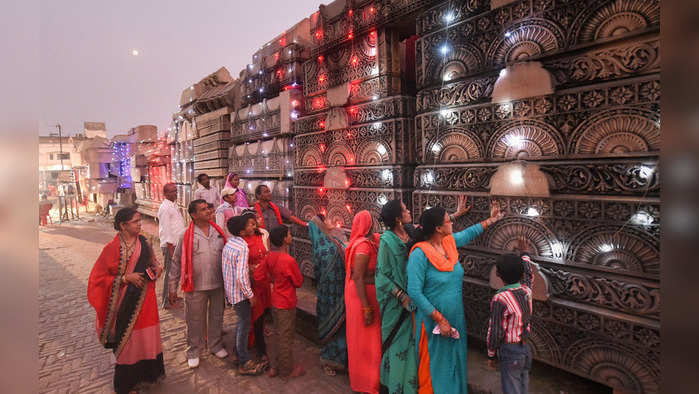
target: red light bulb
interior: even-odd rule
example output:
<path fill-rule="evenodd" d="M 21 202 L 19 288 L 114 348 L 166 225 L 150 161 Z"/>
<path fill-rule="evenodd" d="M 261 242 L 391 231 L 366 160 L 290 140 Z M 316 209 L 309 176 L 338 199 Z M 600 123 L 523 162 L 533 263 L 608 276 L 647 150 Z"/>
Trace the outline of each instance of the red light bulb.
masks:
<path fill-rule="evenodd" d="M 353 56 L 351 60 L 352 65 L 355 66 L 358 64 L 358 58 L 357 56 Z"/>
<path fill-rule="evenodd" d="M 354 35 L 353 36 L 353 32 L 349 32 L 348 37 L 348 39 L 353 39 Z"/>
<path fill-rule="evenodd" d="M 320 55 L 319 57 L 318 55 L 318 59 L 317 57 L 319 63 L 322 63 L 324 59 L 324 56 Z"/>
<path fill-rule="evenodd" d="M 375 9 L 374 7 L 370 7 L 369 10 L 369 11 L 372 15 L 373 13 L 374 15 Z"/>

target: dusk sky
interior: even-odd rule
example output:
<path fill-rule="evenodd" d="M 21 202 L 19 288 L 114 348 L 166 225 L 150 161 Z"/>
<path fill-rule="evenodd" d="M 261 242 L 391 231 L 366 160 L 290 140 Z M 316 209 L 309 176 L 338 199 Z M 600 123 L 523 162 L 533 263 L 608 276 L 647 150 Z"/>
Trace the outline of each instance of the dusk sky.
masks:
<path fill-rule="evenodd" d="M 235 79 L 250 60 L 253 53 L 265 43 L 317 10 L 322 1 L 316 0 L 237 1 L 211 0 L 194 1 L 172 0 L 135 1 L 131 0 L 114 1 L 70 0 L 66 1 L 43 1 L 41 7 L 40 57 L 41 61 L 40 79 L 41 95 L 39 135 L 56 132 L 55 123 L 61 123 L 64 133 L 71 135 L 82 130 L 84 121 L 105 122 L 110 136 L 124 133 L 129 129 L 140 124 L 154 124 L 160 129 L 168 128 L 172 113 L 176 111 L 181 91 L 224 65 Z M 138 56 L 131 55 L 134 49 L 140 51 Z"/>

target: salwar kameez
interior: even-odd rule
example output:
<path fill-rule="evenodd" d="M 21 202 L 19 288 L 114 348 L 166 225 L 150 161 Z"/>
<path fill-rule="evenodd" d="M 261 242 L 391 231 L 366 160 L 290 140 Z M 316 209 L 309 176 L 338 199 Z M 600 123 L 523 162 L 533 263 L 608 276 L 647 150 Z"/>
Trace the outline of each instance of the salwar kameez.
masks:
<path fill-rule="evenodd" d="M 152 383 L 164 376 L 164 370 L 157 304 L 154 281 L 147 280 L 145 288 L 140 289 L 133 285 L 122 282 L 122 275 L 134 272 L 144 274 L 146 269 L 153 264 L 153 252 L 143 236 L 138 237 L 131 253 L 117 235 L 103 250 L 92 269 L 88 284 L 88 300 L 95 309 L 97 317 L 96 326 L 100 341 L 105 347 L 113 350 L 116 360 L 114 379 L 114 388 L 117 393 L 127 393 L 133 390 L 141 383 Z"/>
<path fill-rule="evenodd" d="M 419 393 L 460 394 L 467 392 L 467 336 L 462 293 L 464 269 L 458 261 L 451 267 L 446 268 L 435 264 L 431 253 L 426 253 L 417 244 L 410 254 L 407 270 L 408 280 L 408 294 L 417 307 L 415 314 L 415 337 L 417 348 Z M 466 245 L 484 230 L 480 223 L 445 238 L 443 244 L 446 250 L 450 248 L 461 247 Z M 437 323 L 429 316 L 436 308 L 459 333 L 459 340 L 432 333 Z"/>
<path fill-rule="evenodd" d="M 418 384 L 416 348 L 413 325 L 413 312 L 416 308 L 411 301 L 406 308 L 399 297 L 407 291 L 407 270 L 408 250 L 407 245 L 393 232 L 387 229 L 381 237 L 378 253 L 375 281 L 377 298 L 381 312 L 382 350 L 382 357 L 380 377 L 381 384 L 389 394 L 406 394 L 417 393 Z"/>

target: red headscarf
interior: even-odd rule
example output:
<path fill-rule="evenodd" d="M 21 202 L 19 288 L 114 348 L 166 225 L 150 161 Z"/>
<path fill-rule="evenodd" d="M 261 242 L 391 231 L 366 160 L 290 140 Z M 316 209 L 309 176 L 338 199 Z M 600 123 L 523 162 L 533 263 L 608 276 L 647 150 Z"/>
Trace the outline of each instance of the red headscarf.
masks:
<path fill-rule="evenodd" d="M 362 210 L 356 214 L 353 220 L 351 231 L 350 239 L 345 250 L 345 257 L 346 271 L 348 275 L 351 271 L 352 258 L 357 246 L 358 246 L 363 242 L 371 242 L 374 246 L 378 245 L 378 234 L 373 234 L 373 240 L 366 237 L 371 230 L 373 223 L 371 215 L 367 210 Z"/>

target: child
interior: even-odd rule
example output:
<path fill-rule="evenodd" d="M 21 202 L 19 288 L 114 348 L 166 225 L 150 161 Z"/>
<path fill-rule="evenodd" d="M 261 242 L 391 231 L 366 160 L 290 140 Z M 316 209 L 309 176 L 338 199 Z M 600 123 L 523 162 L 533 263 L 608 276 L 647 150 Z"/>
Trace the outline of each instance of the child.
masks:
<path fill-rule="evenodd" d="M 496 352 L 499 357 L 502 388 L 504 394 L 528 393 L 529 372 L 532 360 L 531 349 L 527 343 L 527 339 L 530 333 L 530 323 L 532 312 L 531 269 L 529 265 L 530 260 L 528 255 L 505 254 L 498 257 L 496 261 L 497 274 L 503 281 L 505 285 L 493 297 L 490 308 L 490 317 L 487 338 L 488 358 L 488 368 L 495 369 Z"/>
<path fill-rule="evenodd" d="M 294 366 L 293 355 L 293 346 L 295 330 L 296 307 L 297 303 L 296 290 L 303 284 L 303 279 L 295 259 L 287 253 L 292 242 L 292 237 L 288 227 L 281 225 L 270 230 L 270 240 L 273 248 L 267 256 L 265 263 L 273 285 L 271 297 L 272 314 L 275 330 L 275 337 L 271 347 L 270 362 L 271 366 L 269 376 L 273 377 L 278 375 L 296 377 L 304 375 L 305 371 L 301 365 Z"/>

